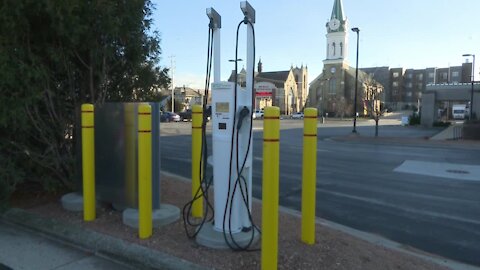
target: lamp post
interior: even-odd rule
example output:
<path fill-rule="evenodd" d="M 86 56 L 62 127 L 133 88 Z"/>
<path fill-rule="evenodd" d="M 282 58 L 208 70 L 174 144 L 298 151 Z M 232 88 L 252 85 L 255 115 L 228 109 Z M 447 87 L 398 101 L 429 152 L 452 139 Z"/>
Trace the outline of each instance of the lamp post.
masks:
<path fill-rule="evenodd" d="M 356 57 L 356 63 L 355 82 L 355 86 L 354 105 L 354 116 L 353 129 L 352 133 L 357 133 L 356 128 L 357 108 L 357 98 L 358 78 L 358 67 L 359 47 L 359 35 L 360 29 L 356 27 L 355 27 L 351 29 L 352 31 L 357 33 L 357 38 Z"/>
<path fill-rule="evenodd" d="M 227 61 L 231 62 L 234 62 L 235 64 L 235 78 L 239 77 L 238 76 L 237 72 L 238 66 L 237 68 L 237 63 L 243 61 L 243 59 L 239 58 L 235 59 L 230 59 Z M 240 85 L 242 85 L 242 81 L 240 79 Z M 238 84 L 238 79 L 236 79 L 236 80 Z"/>
<path fill-rule="evenodd" d="M 463 57 L 468 57 L 472 56 L 473 59 L 472 64 L 472 68 L 471 85 L 471 93 L 470 102 L 469 115 L 469 119 L 472 120 L 473 106 L 473 102 L 474 84 L 474 78 L 475 72 L 474 74 L 475 62 L 475 54 L 463 54 Z"/>
<path fill-rule="evenodd" d="M 230 59 L 227 61 L 232 62 L 239 62 L 244 60 L 240 58 L 236 59 L 237 60 L 233 59 Z"/>

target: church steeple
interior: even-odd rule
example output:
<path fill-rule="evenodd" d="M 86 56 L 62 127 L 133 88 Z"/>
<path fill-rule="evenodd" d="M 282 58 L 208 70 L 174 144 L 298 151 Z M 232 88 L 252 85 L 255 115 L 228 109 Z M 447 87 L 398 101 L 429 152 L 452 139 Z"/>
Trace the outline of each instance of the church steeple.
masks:
<path fill-rule="evenodd" d="M 348 21 L 344 13 L 342 0 L 334 0 L 333 8 L 329 22 L 328 21 L 326 25 L 327 35 L 327 55 L 324 64 L 343 63 L 347 60 L 348 46 Z"/>
<path fill-rule="evenodd" d="M 331 15 L 330 20 L 327 24 L 327 31 L 330 32 L 344 32 L 348 30 L 347 21 L 347 19 L 345 15 L 344 16 L 343 5 L 342 0 L 334 0 L 334 3 Z"/>
<path fill-rule="evenodd" d="M 335 0 L 331 16 L 330 20 L 331 19 L 335 19 L 335 18 L 342 22 L 346 19 L 343 18 L 345 18 L 343 9 L 343 5 L 341 0 Z"/>

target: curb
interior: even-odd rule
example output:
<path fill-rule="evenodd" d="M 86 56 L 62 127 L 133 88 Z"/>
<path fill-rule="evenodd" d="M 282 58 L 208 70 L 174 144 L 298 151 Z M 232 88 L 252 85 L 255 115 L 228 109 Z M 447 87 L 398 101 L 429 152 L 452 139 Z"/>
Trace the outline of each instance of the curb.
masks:
<path fill-rule="evenodd" d="M 85 249 L 99 255 L 121 262 L 125 263 L 138 269 L 160 269 L 197 270 L 210 269 L 159 251 L 153 250 L 143 246 L 129 242 L 74 225 L 66 224 L 53 219 L 40 217 L 17 208 L 12 208 L 0 214 L 0 218 L 4 221 L 36 231 L 65 242 Z"/>
<path fill-rule="evenodd" d="M 467 264 L 426 252 L 405 246 L 405 245 L 386 238 L 382 236 L 359 230 L 327 220 L 316 216 L 315 223 L 346 234 L 384 248 L 419 258 L 438 265 L 447 267 L 453 270 L 480 270 L 480 267 Z M 279 205 L 279 211 L 286 214 L 299 218 L 302 216 L 301 211 L 300 211 Z M 177 174 L 165 171 L 160 172 L 165 176 L 171 177 L 183 182 L 190 183 L 190 179 Z M 254 197 L 252 197 L 252 202 L 262 203 L 262 200 Z"/>

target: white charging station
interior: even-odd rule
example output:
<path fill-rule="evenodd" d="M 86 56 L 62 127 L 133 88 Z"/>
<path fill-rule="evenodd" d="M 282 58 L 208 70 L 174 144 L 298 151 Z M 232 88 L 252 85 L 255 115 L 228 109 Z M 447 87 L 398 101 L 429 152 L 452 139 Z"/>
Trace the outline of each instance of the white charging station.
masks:
<path fill-rule="evenodd" d="M 242 1 L 240 6 L 247 24 L 247 60 L 246 87 L 243 88 L 231 82 L 220 81 L 220 39 L 221 17 L 213 8 L 207 9 L 207 15 L 211 21 L 210 26 L 213 30 L 214 81 L 211 86 L 212 100 L 212 154 L 214 201 L 214 223 L 208 223 L 201 227 L 196 239 L 199 244 L 214 248 L 230 248 L 233 244 L 240 246 L 257 242 L 259 238 L 259 232 L 255 229 L 250 220 L 252 193 L 252 140 L 251 131 L 253 90 L 254 44 L 253 24 L 255 23 L 255 9 L 246 1 Z M 241 114 L 242 110 L 244 114 L 248 109 L 248 115 Z"/>

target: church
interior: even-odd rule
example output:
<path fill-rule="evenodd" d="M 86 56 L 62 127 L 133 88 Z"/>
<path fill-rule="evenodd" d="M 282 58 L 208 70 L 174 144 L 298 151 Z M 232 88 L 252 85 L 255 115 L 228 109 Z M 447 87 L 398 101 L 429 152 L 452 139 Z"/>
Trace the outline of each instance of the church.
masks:
<path fill-rule="evenodd" d="M 336 116 L 340 117 L 353 115 L 354 108 L 355 82 L 355 76 L 356 68 L 350 66 L 347 61 L 349 41 L 349 24 L 343 10 L 343 5 L 341 0 L 335 0 L 330 19 L 326 24 L 326 57 L 323 61 L 323 71 L 310 83 L 309 92 L 308 106 L 317 108 L 320 115 Z M 379 83 L 369 74 L 359 69 L 358 73 L 357 106 L 357 112 L 361 115 L 368 114 L 371 99 L 379 100 L 382 99 L 383 85 Z"/>
<path fill-rule="evenodd" d="M 262 110 L 266 107 L 271 106 L 279 106 L 281 115 L 290 115 L 296 112 L 302 111 L 307 103 L 308 89 L 308 67 L 303 65 L 294 67 L 292 65 L 289 70 L 267 72 L 263 70 L 263 64 L 260 59 L 257 66 L 257 72 L 255 72 L 254 86 L 255 96 L 255 110 Z M 233 82 L 237 79 L 237 83 L 242 87 L 246 87 L 246 72 L 245 68 L 242 68 L 235 78 L 235 71 L 233 69 L 228 81 Z"/>
<path fill-rule="evenodd" d="M 357 102 L 356 107 L 358 115 L 371 115 L 373 110 L 380 110 L 380 102 L 383 109 L 396 110 L 418 110 L 422 103 L 422 97 L 432 85 L 449 84 L 455 85 L 471 83 L 473 65 L 467 61 L 457 66 L 441 67 L 428 67 L 424 69 L 407 69 L 400 67 L 391 68 L 387 66 L 358 68 Z M 349 41 L 349 33 L 353 33 L 343 10 L 343 4 L 341 0 L 335 0 L 330 18 L 326 24 L 326 56 L 323 62 L 323 71 L 310 83 L 307 106 L 317 108 L 319 115 L 338 116 L 336 117 L 350 116 L 354 115 L 355 87 L 355 80 L 356 67 L 350 66 L 347 60 Z M 444 106 L 451 107 L 449 104 Z"/>

